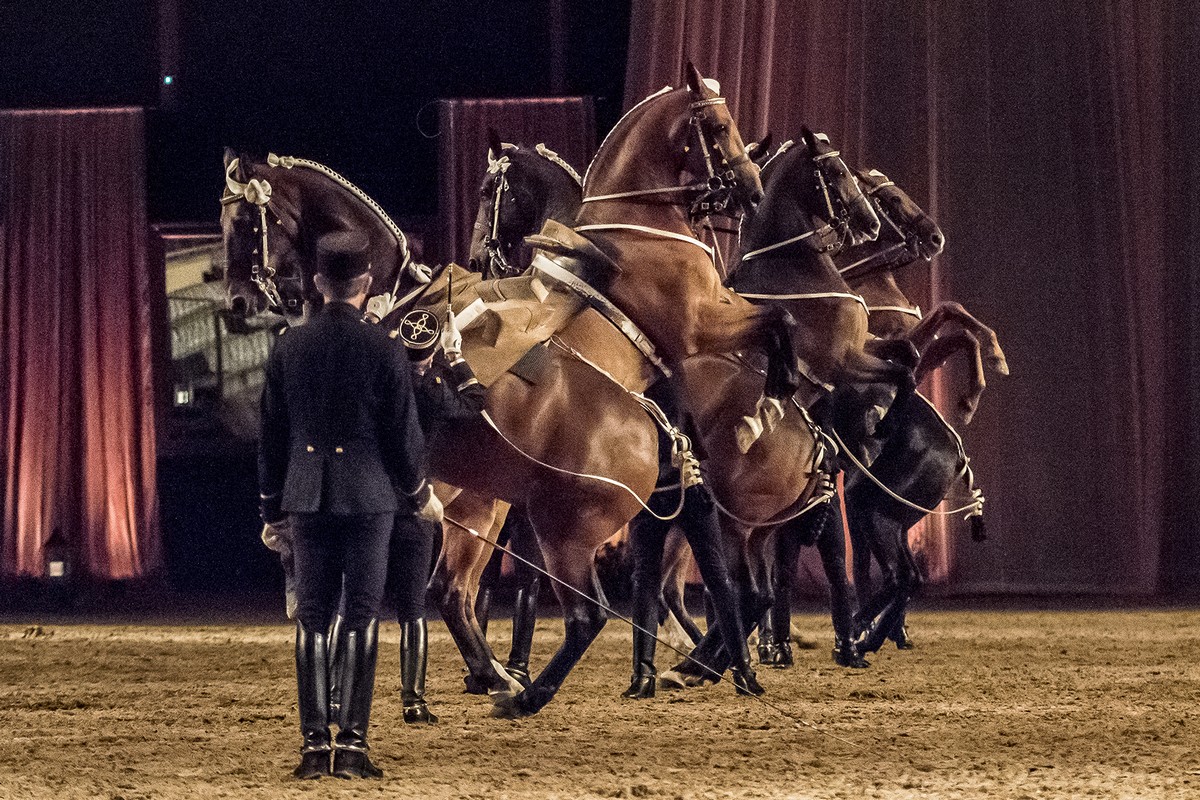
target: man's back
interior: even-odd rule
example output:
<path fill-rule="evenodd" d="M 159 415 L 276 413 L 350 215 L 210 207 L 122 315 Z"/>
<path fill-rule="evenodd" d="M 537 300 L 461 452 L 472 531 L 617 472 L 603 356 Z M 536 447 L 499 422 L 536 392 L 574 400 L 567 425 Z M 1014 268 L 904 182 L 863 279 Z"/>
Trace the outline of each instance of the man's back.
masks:
<path fill-rule="evenodd" d="M 403 356 L 381 330 L 362 322 L 360 312 L 349 304 L 333 302 L 306 324 L 282 335 L 268 363 L 263 400 L 264 445 L 260 462 L 260 484 L 265 487 L 282 484 L 282 510 L 294 513 L 330 512 L 340 514 L 384 513 L 398 510 L 396 493 L 414 494 L 422 481 L 421 461 L 424 447 L 413 401 L 409 368 Z"/>

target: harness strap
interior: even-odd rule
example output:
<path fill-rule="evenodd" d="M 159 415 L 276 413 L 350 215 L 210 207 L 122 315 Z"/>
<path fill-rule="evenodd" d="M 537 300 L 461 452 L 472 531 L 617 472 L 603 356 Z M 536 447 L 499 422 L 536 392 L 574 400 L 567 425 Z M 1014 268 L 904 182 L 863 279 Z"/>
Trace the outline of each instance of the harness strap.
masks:
<path fill-rule="evenodd" d="M 574 229 L 578 232 L 593 230 L 629 230 L 685 242 L 700 247 L 711 259 L 715 258 L 713 248 L 693 237 L 683 234 L 634 224 L 620 223 L 607 223 L 603 224 L 594 224 L 579 226 Z"/>
<path fill-rule="evenodd" d="M 775 250 L 804 240 L 819 234 L 821 235 L 834 230 L 833 226 L 827 223 L 821 228 L 808 231 L 783 241 L 760 248 L 743 255 L 742 260 L 744 262 L 758 257 L 764 254 Z"/>
<path fill-rule="evenodd" d="M 647 359 L 666 376 L 670 377 L 672 372 L 657 354 L 654 344 L 631 319 L 599 291 L 573 273 L 556 264 L 540 251 L 535 254 L 531 264 L 531 269 L 538 271 L 557 281 L 586 299 L 589 303 L 611 323 L 620 330 Z"/>
<path fill-rule="evenodd" d="M 882 306 L 868 306 L 868 312 L 896 312 L 916 317 L 919 320 L 923 319 L 923 315 L 919 306 L 908 307 L 906 306 L 884 305 Z"/>
<path fill-rule="evenodd" d="M 829 299 L 845 299 L 852 300 L 862 305 L 869 314 L 870 309 L 864 298 L 857 294 L 838 292 L 825 292 L 790 294 L 768 294 L 737 292 L 741 296 L 748 299 L 769 300 L 806 300 Z"/>

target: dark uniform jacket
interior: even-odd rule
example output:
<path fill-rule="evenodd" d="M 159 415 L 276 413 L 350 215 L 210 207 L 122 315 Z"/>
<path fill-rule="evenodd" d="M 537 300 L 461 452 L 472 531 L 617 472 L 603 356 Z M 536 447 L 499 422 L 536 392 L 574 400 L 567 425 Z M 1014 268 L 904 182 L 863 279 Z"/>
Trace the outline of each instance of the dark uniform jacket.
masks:
<path fill-rule="evenodd" d="M 397 494 L 412 499 L 423 485 L 424 441 L 412 392 L 411 369 L 403 352 L 378 327 L 363 323 L 360 311 L 347 303 L 332 302 L 306 324 L 281 335 L 267 363 L 261 408 L 263 433 L 259 454 L 259 485 L 264 498 L 281 491 L 283 512 L 351 514 L 388 513 L 402 510 Z"/>
<path fill-rule="evenodd" d="M 460 358 L 451 365 L 439 351 L 425 375 L 413 374 L 414 388 L 420 422 L 427 439 L 432 439 L 443 424 L 471 419 L 478 416 L 485 403 L 485 388 L 478 383 L 470 366 Z"/>

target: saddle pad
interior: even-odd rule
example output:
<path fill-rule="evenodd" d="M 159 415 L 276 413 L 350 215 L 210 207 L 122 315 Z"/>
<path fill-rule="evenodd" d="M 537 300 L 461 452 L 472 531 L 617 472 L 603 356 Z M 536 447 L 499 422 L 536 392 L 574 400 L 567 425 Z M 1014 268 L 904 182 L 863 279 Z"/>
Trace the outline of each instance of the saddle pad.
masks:
<path fill-rule="evenodd" d="M 416 305 L 436 314 L 444 325 L 449 277 L 453 277 L 453 308 L 457 316 L 479 300 L 484 308 L 461 328 L 463 339 L 463 357 L 471 366 L 481 384 L 487 387 L 529 353 L 531 348 L 546 341 L 568 321 L 585 303 L 580 297 L 564 289 L 546 286 L 537 276 L 529 275 L 484 281 L 478 274 L 452 264 L 437 277 Z"/>

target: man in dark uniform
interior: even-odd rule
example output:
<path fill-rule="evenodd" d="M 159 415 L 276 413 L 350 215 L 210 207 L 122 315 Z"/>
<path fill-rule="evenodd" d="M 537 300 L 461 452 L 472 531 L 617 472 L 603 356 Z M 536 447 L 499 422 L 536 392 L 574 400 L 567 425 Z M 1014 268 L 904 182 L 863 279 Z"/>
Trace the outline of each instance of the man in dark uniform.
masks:
<path fill-rule="evenodd" d="M 461 338 L 450 312 L 444 332 L 435 315 L 425 309 L 406 313 L 394 335 L 403 343 L 414 370 L 414 391 L 420 423 L 427 442 L 434 447 L 443 425 L 477 417 L 485 403 L 485 392 L 470 367 L 461 357 Z M 427 655 L 427 626 L 425 616 L 425 596 L 433 559 L 433 546 L 439 533 L 435 524 L 413 516 L 398 517 L 391 542 L 389 578 L 401 628 L 401 687 L 404 722 L 434 724 L 439 720 L 428 708 L 424 695 Z"/>
<path fill-rule="evenodd" d="M 424 441 L 417 418 L 408 362 L 381 329 L 363 323 L 360 309 L 370 284 L 367 237 L 355 231 L 323 236 L 317 247 L 316 286 L 326 299 L 323 310 L 306 324 L 282 335 L 267 362 L 262 400 L 262 433 L 259 457 L 259 479 L 263 520 L 275 529 L 292 527 L 297 603 L 296 661 L 303 758 L 293 774 L 301 779 L 330 774 L 330 753 L 333 749 L 332 773 L 339 777 L 379 777 L 383 773 L 369 761 L 367 737 L 377 652 L 377 622 L 387 568 L 387 553 L 395 515 L 419 509 L 434 514 L 440 509 L 423 472 Z M 336 742 L 331 742 L 327 671 L 327 634 L 343 585 L 346 596 L 346 652 L 341 676 L 343 691 Z"/>

